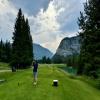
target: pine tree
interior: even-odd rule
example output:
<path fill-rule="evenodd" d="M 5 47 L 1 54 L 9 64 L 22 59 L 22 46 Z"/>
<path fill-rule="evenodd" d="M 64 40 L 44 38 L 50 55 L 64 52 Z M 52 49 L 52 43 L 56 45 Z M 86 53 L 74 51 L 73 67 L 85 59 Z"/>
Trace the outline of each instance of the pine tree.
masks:
<path fill-rule="evenodd" d="M 28 60 L 30 62 L 30 64 L 33 59 L 33 45 L 32 38 L 30 32 L 30 28 L 29 23 L 27 18 L 26 20 L 26 40 L 28 41 L 26 41 L 28 52 L 28 57 L 29 55 Z"/>
<path fill-rule="evenodd" d="M 12 66 L 16 66 L 18 68 L 26 68 L 31 65 L 33 58 L 33 51 L 32 38 L 30 33 L 30 29 L 28 21 L 28 19 L 25 20 L 24 15 L 23 16 L 22 12 L 20 8 L 19 10 L 16 21 L 13 35 L 13 39 L 12 50 L 12 63 L 11 61 Z"/>
<path fill-rule="evenodd" d="M 48 57 L 46 60 L 46 62 L 47 64 L 51 64 L 51 59 Z"/>
<path fill-rule="evenodd" d="M 5 44 L 1 39 L 1 43 L 0 44 L 1 44 L 0 49 L 1 47 L 0 54 L 1 58 L 0 56 L 2 62 L 5 62 L 6 57 L 5 50 Z"/>
<path fill-rule="evenodd" d="M 80 65 L 78 69 L 78 74 L 80 74 L 84 73 L 88 75 L 89 75 L 93 72 L 97 73 L 97 70 L 100 69 L 100 55 L 99 57 L 100 53 L 100 38 L 99 40 L 100 34 L 100 0 L 88 0 L 84 5 L 84 10 L 83 14 L 81 11 L 80 14 L 80 18 L 78 20 L 79 27 L 81 31 L 79 34 L 80 34 L 81 47 L 80 60 Z"/>
<path fill-rule="evenodd" d="M 3 43 L 1 39 L 0 44 L 0 61 L 2 61 L 2 57 L 3 49 Z"/>
<path fill-rule="evenodd" d="M 12 50 L 10 42 L 6 41 L 6 43 L 4 43 L 1 39 L 0 44 L 0 61 L 3 62 L 8 62 L 9 63 L 11 59 L 11 48 Z"/>
<path fill-rule="evenodd" d="M 6 40 L 5 47 L 5 62 L 9 63 L 11 60 L 11 50 L 12 52 L 11 43 L 7 41 Z"/>
<path fill-rule="evenodd" d="M 46 56 L 42 57 L 42 63 L 45 64 L 46 62 Z"/>

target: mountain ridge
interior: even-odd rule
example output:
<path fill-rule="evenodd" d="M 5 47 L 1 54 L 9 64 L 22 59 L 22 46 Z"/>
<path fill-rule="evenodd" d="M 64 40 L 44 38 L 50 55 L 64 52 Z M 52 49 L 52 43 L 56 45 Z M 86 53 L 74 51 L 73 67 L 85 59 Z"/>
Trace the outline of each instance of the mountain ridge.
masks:
<path fill-rule="evenodd" d="M 44 47 L 39 44 L 35 43 L 33 43 L 33 48 L 34 58 L 37 60 L 43 59 L 41 58 L 45 56 L 51 58 L 52 58 L 53 54 L 50 50 Z"/>
<path fill-rule="evenodd" d="M 80 41 L 79 43 L 80 37 L 79 36 L 75 36 L 73 37 L 66 37 L 63 39 L 62 40 L 59 45 L 57 49 L 55 55 L 54 53 L 53 59 L 57 58 L 58 57 L 65 57 L 69 56 L 76 55 L 80 54 Z"/>

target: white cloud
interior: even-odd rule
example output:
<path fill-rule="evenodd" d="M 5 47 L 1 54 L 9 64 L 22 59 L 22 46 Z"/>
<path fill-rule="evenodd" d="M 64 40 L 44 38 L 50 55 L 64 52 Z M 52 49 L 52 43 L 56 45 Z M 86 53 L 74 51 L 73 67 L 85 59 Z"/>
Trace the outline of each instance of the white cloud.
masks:
<path fill-rule="evenodd" d="M 0 38 L 1 36 L 4 40 L 8 39 L 11 40 L 11 38 L 12 34 L 11 34 L 13 30 L 14 20 L 17 13 L 17 10 L 12 6 L 14 5 L 12 5 L 7 1 L 9 0 L 0 0 Z"/>
<path fill-rule="evenodd" d="M 77 18 L 79 15 L 79 11 L 83 9 L 82 4 L 85 0 L 51 0 L 49 3 L 48 7 L 44 12 L 43 9 L 45 8 L 40 9 L 40 10 L 36 15 L 28 14 L 26 10 L 26 13 L 24 10 L 24 15 L 29 18 L 30 25 L 31 29 L 31 32 L 33 39 L 34 42 L 43 45 L 43 46 L 48 48 L 54 52 L 55 52 L 61 40 L 62 39 L 67 36 L 71 36 L 76 35 L 77 31 L 78 31 L 77 22 Z M 0 0 L 0 32 L 0 37 L 3 37 L 5 39 L 11 39 L 14 25 L 15 20 L 18 10 L 15 6 L 16 4 L 12 5 L 14 4 L 12 3 L 7 0 Z M 27 2 L 29 2 L 28 0 Z M 34 7 L 34 4 L 33 5 Z"/>
<path fill-rule="evenodd" d="M 59 30 L 61 26 L 60 25 L 60 24 L 57 19 L 60 15 L 63 11 L 64 13 L 64 9 L 63 7 L 59 7 L 59 9 L 55 8 L 57 7 L 54 3 L 54 1 L 51 1 L 46 11 L 44 12 L 42 8 L 39 13 L 34 17 L 35 16 L 30 16 L 29 19 L 31 27 L 31 30 L 33 34 L 32 33 L 33 37 L 33 40 L 38 43 L 39 43 L 44 46 L 48 48 L 54 52 L 55 52 L 55 51 L 59 44 L 59 41 L 62 39 L 58 36 L 60 35 L 58 34 L 62 32 Z"/>
<path fill-rule="evenodd" d="M 80 0 L 77 1 L 77 0 L 68 1 L 64 0 L 59 0 L 61 1 L 56 0 L 52 0 L 49 4 L 49 5 L 46 11 L 42 11 L 44 10 L 42 8 L 39 13 L 35 16 L 29 16 L 30 23 L 31 27 L 31 30 L 33 34 L 32 33 L 33 37 L 33 40 L 38 43 L 42 44 L 43 46 L 48 48 L 54 52 L 55 52 L 61 40 L 62 39 L 67 36 L 75 36 L 78 30 L 78 27 L 77 30 L 75 26 L 75 28 L 70 28 L 71 27 L 76 25 L 77 24 L 77 17 L 78 17 L 77 15 L 81 9 L 80 4 Z M 67 30 L 68 31 L 63 31 L 62 27 L 66 26 L 67 22 L 69 24 L 68 29 L 69 27 L 70 32 Z M 76 22 L 72 22 L 73 20 L 76 21 Z M 72 29 L 76 29 L 75 31 Z M 60 35 L 61 33 L 62 35 L 62 36 Z M 70 24 L 72 23 L 73 25 Z M 65 28 L 67 29 L 67 27 Z"/>
<path fill-rule="evenodd" d="M 62 10 L 62 8 L 59 10 L 58 11 L 56 10 L 54 4 L 53 6 L 53 1 L 51 2 L 50 3 L 47 10 L 44 12 L 42 8 L 40 11 L 36 16 L 36 17 L 33 16 L 29 17 L 31 26 L 33 28 L 31 28 L 34 33 L 35 31 L 35 34 L 41 34 L 45 32 L 46 33 L 50 32 L 48 33 L 53 32 L 53 33 L 59 30 L 60 26 L 60 25 L 57 20 L 57 18 L 59 14 Z"/>

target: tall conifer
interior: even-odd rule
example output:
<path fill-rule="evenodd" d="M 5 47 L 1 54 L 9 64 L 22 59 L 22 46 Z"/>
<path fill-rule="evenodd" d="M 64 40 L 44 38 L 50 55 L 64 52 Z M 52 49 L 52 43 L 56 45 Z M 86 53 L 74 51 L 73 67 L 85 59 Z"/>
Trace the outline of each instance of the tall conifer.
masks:
<path fill-rule="evenodd" d="M 30 32 L 30 27 L 28 23 L 28 18 L 26 21 L 23 14 L 22 13 L 21 9 L 19 9 L 19 10 L 15 24 L 15 26 L 13 36 L 12 52 L 12 61 L 11 63 L 12 65 L 17 67 L 18 68 L 26 68 L 31 65 L 33 58 L 33 51 L 32 38 Z"/>
<path fill-rule="evenodd" d="M 99 68 L 100 70 L 100 0 L 88 0 L 84 5 L 84 10 L 83 14 L 81 11 L 80 14 L 80 18 L 78 20 L 79 27 L 81 31 L 79 34 L 80 34 L 81 40 L 80 38 L 81 42 L 81 46 L 80 61 L 80 65 L 78 71 L 79 74 L 86 73 L 84 74 L 90 75 L 95 72 L 96 74 L 98 71 Z"/>

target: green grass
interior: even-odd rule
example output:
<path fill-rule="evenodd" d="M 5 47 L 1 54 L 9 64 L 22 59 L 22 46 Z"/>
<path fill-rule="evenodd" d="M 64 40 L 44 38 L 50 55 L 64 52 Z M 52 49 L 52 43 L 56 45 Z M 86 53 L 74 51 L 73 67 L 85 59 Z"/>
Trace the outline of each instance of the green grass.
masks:
<path fill-rule="evenodd" d="M 65 65 L 60 67 L 59 68 L 71 74 L 76 75 L 77 74 L 77 70 L 76 69 L 72 67 L 68 67 Z"/>
<path fill-rule="evenodd" d="M 78 79 L 85 82 L 94 87 L 98 89 L 100 89 L 100 78 L 96 79 L 91 79 L 91 77 L 83 76 L 79 76 Z"/>
<path fill-rule="evenodd" d="M 37 86 L 34 86 L 33 84 L 33 80 L 32 69 L 28 69 L 21 71 L 19 71 L 15 73 L 8 72 L 2 73 L 0 73 L 0 78 L 5 78 L 7 81 L 3 83 L 0 84 L 0 100 L 100 100 L 100 91 L 88 84 L 82 81 L 77 79 L 73 79 L 68 76 L 68 74 L 57 68 L 60 66 L 63 66 L 61 65 L 54 65 L 50 64 L 52 65 L 39 65 L 38 76 L 38 81 Z M 58 79 L 59 81 L 59 85 L 58 87 L 54 87 L 52 86 L 52 82 L 54 79 Z"/>
<path fill-rule="evenodd" d="M 0 70 L 6 70 L 10 69 L 10 67 L 8 63 L 6 63 L 0 62 Z"/>

